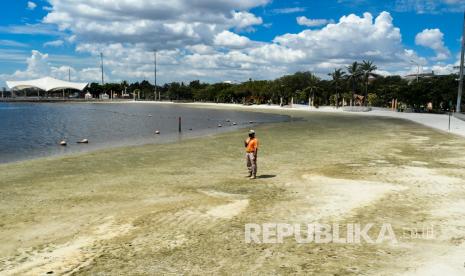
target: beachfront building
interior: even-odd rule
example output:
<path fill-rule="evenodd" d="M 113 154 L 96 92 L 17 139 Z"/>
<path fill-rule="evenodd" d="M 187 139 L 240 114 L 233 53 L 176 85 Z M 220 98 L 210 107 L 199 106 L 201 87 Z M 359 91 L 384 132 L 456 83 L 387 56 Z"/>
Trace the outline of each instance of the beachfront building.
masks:
<path fill-rule="evenodd" d="M 21 91 L 36 91 L 36 96 L 40 98 L 41 94 L 39 93 L 44 92 L 47 97 L 56 93 L 60 93 L 61 98 L 65 98 L 65 92 L 72 90 L 81 92 L 87 87 L 88 83 L 81 83 L 64 81 L 60 80 L 50 77 L 44 77 L 44 78 L 22 81 L 6 81 L 8 88 L 13 92 L 12 95 L 14 95 L 14 92 Z M 26 92 L 23 94 L 26 96 Z"/>
<path fill-rule="evenodd" d="M 426 73 L 410 74 L 403 77 L 406 80 L 410 83 L 411 83 L 420 79 L 431 78 L 432 78 L 436 76 L 434 71 L 430 72 L 432 73 Z"/>

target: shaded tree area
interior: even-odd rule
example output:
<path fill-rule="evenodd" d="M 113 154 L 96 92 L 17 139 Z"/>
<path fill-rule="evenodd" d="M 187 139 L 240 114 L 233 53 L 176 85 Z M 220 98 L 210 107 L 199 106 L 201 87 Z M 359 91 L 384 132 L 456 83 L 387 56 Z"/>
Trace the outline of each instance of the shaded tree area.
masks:
<path fill-rule="evenodd" d="M 418 111 L 424 111 L 426 106 L 431 103 L 435 112 L 446 111 L 457 98 L 457 74 L 421 78 L 417 81 L 408 81 L 399 76 L 381 76 L 376 74 L 377 67 L 371 61 L 364 61 L 360 63 L 355 62 L 344 69 L 338 68 L 328 75 L 328 79 L 322 79 L 310 72 L 299 72 L 290 75 L 286 75 L 274 80 L 249 80 L 240 84 L 226 83 L 204 83 L 198 80 L 191 81 L 190 83 L 178 82 L 167 83 L 162 86 L 157 86 L 157 92 L 161 95 L 161 100 L 170 101 L 190 101 L 224 103 L 259 104 L 275 104 L 290 105 L 294 103 L 305 104 L 313 106 L 331 105 L 336 107 L 352 105 L 363 105 L 381 107 L 391 107 L 395 99 L 400 106 Z M 140 100 L 155 100 L 155 87 L 149 82 L 145 80 L 129 84 L 125 81 L 121 83 L 110 83 L 103 85 L 92 83 L 85 89 L 95 97 L 102 93 L 114 93 L 115 97 L 123 97 Z"/>

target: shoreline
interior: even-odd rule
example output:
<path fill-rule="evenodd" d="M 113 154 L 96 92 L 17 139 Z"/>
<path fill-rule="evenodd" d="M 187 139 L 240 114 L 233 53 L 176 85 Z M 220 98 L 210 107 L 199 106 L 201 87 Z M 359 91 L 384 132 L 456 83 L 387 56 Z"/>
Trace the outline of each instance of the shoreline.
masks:
<path fill-rule="evenodd" d="M 448 126 L 449 122 L 449 116 L 441 114 L 413 113 L 404 113 L 376 108 L 369 112 L 347 112 L 339 108 L 325 106 L 318 108 L 310 108 L 306 105 L 299 105 L 295 104 L 292 108 L 288 106 L 282 107 L 275 105 L 250 105 L 219 103 L 188 102 L 184 103 L 161 101 L 163 102 L 146 101 L 132 101 L 106 101 L 84 102 L 64 102 L 72 104 L 81 104 L 85 103 L 94 104 L 141 104 L 185 106 L 191 108 L 211 109 L 222 110 L 231 110 L 247 112 L 269 113 L 277 115 L 284 115 L 298 120 L 299 114 L 337 114 L 343 116 L 380 117 L 399 119 L 416 123 L 441 132 L 465 137 L 465 121 L 459 119 L 453 116 L 451 118 L 451 127 L 449 132 Z M 109 150 L 117 150 L 121 148 L 146 146 L 147 145 L 168 144 L 177 143 L 181 141 L 200 138 L 212 135 L 212 133 L 195 134 L 191 137 L 186 137 L 172 141 L 153 142 L 147 140 L 143 142 L 134 144 L 118 144 L 81 151 L 75 151 L 64 153 L 55 153 L 47 156 L 37 156 L 14 161 L 0 162 L 0 166 L 8 164 L 19 164 L 23 162 L 34 161 L 39 161 L 42 159 L 53 159 Z M 223 131 L 220 133 L 228 133 L 246 129 L 245 125 L 244 127 Z M 275 124 L 273 123 L 263 123 L 266 124 Z"/>
<path fill-rule="evenodd" d="M 334 107 L 324 106 L 319 108 L 309 107 L 306 105 L 301 105 L 295 104 L 293 108 L 288 106 L 282 107 L 278 105 L 251 105 L 251 106 L 239 104 L 215 103 L 207 103 L 197 102 L 187 103 L 165 102 L 143 101 L 135 101 L 131 102 L 124 102 L 128 103 L 161 104 L 166 105 L 181 105 L 197 107 L 222 109 L 244 110 L 251 111 L 270 111 L 291 112 L 328 113 L 332 113 L 352 115 L 362 116 L 385 117 L 400 119 L 410 121 L 437 130 L 448 133 L 451 133 L 465 138 L 465 121 L 457 118 L 455 116 L 451 116 L 451 127 L 449 132 L 449 116 L 446 114 L 414 113 L 395 112 L 388 109 L 376 108 L 369 112 L 347 112 L 342 110 L 342 108 L 337 109 Z M 113 102 L 100 102 L 103 104 L 110 104 Z"/>
<path fill-rule="evenodd" d="M 262 125 L 289 121 L 291 116 L 283 114 L 263 112 L 255 110 L 237 110 L 246 115 L 248 111 L 251 116 L 243 115 L 245 121 L 237 121 L 237 125 L 233 125 L 224 121 L 228 117 L 218 118 L 218 122 L 222 122 L 222 127 L 218 127 L 214 124 L 208 127 L 197 129 L 191 129 L 189 125 L 183 124 L 184 127 L 182 133 L 174 132 L 164 132 L 159 135 L 147 136 L 141 136 L 135 137 L 121 141 L 96 142 L 91 139 L 90 144 L 82 145 L 71 143 L 67 147 L 63 148 L 58 145 L 44 152 L 18 158 L 7 159 L 6 161 L 1 160 L 0 165 L 15 164 L 19 165 L 23 162 L 44 160 L 46 159 L 50 160 L 69 157 L 76 155 L 77 156 L 95 152 L 117 150 L 123 148 L 139 147 L 144 146 L 162 144 L 172 144 L 187 140 L 200 138 L 219 134 L 232 132 Z M 71 104 L 103 104 L 122 104 L 122 102 L 102 102 L 94 103 L 72 102 Z M 260 113 L 266 115 L 281 115 L 279 116 L 269 116 L 259 119 L 260 116 L 254 116 L 253 113 Z M 198 106 L 190 105 L 183 106 L 191 109 L 198 108 Z M 217 108 L 214 110 L 225 110 L 225 108 Z M 249 120 L 253 120 L 255 122 L 249 125 Z M 143 105 L 151 102 L 139 102 Z M 58 150 L 63 149 L 63 151 Z"/>

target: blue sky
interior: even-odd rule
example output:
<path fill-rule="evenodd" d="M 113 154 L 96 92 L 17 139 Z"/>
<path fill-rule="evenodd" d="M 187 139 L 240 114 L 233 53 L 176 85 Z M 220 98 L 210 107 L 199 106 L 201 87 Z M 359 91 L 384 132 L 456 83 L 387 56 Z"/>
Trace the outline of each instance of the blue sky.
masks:
<path fill-rule="evenodd" d="M 421 63 L 423 70 L 447 73 L 452 71 L 459 52 L 465 0 L 396 0 L 384 1 L 362 0 L 293 1 L 275 0 L 199 0 L 194 4 L 187 0 L 162 1 L 158 0 L 110 1 L 84 0 L 80 1 L 66 0 L 10 0 L 2 2 L 4 12 L 0 18 L 0 87 L 6 79 L 25 79 L 50 75 L 60 78 L 67 78 L 68 67 L 72 72 L 73 81 L 98 81 L 99 53 L 103 51 L 107 65 L 105 73 L 111 81 L 152 79 L 153 70 L 151 50 L 158 48 L 160 82 L 200 80 L 211 82 L 215 81 L 255 79 L 269 79 L 300 70 L 308 70 L 323 76 L 334 68 L 343 67 L 353 60 L 372 59 L 377 63 L 381 74 L 407 74 L 416 70 L 409 60 Z"/>

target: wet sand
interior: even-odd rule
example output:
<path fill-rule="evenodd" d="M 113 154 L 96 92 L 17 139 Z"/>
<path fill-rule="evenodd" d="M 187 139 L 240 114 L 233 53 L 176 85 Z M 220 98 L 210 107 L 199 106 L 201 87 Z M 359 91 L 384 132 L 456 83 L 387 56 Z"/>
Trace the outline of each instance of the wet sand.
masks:
<path fill-rule="evenodd" d="M 43 273 L 89 275 L 127 274 L 138 275 L 171 274 L 236 274 L 403 275 L 463 275 L 465 250 L 465 164 L 465 139 L 399 119 L 338 114 L 278 111 L 304 120 L 259 126 L 256 130 L 261 141 L 259 160 L 259 180 L 247 180 L 242 145 L 244 131 L 226 133 L 169 144 L 151 145 L 106 150 L 77 155 L 0 165 L 0 275 L 35 275 Z M 290 237 L 282 244 L 246 244 L 244 237 L 244 225 L 248 223 L 305 223 L 391 223 L 399 243 L 365 244 L 298 244 Z M 405 229 L 421 229 L 426 226 L 434 226 L 434 239 L 419 239 L 406 235 Z"/>

